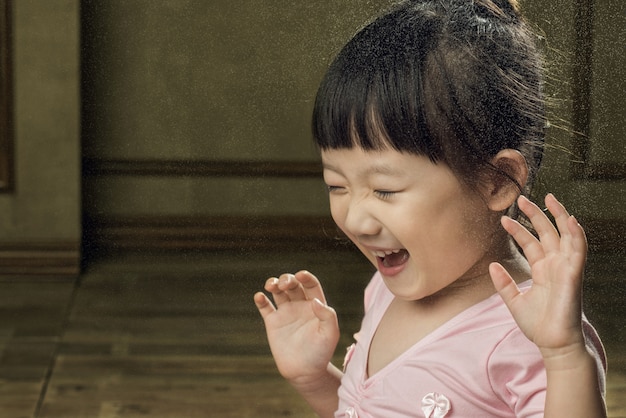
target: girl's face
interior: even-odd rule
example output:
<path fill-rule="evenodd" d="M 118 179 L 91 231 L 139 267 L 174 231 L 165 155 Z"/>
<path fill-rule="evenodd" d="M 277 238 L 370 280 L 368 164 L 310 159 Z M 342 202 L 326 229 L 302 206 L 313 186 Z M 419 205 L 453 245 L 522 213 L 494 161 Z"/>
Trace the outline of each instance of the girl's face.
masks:
<path fill-rule="evenodd" d="M 328 186 L 331 212 L 334 220 L 341 229 L 379 270 L 387 286 L 397 297 L 408 300 L 420 300 L 452 285 L 468 284 L 487 273 L 488 264 L 492 259 L 490 252 L 494 247 L 492 238 L 499 230 L 499 215 L 492 212 L 478 194 L 462 184 L 444 163 L 433 164 L 427 157 L 403 153 L 389 149 L 381 151 L 366 151 L 358 147 L 322 151 L 325 182 Z"/>

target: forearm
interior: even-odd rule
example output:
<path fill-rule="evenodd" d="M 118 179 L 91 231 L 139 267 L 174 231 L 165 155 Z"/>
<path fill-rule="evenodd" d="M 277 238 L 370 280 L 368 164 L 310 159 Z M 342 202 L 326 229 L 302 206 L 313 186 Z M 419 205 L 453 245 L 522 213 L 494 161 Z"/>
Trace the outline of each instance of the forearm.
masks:
<path fill-rule="evenodd" d="M 292 385 L 301 395 L 318 415 L 320 418 L 332 418 L 338 406 L 338 391 L 343 373 L 337 368 L 330 363 L 329 364 L 325 373 L 314 379 L 310 379 L 294 381 L 289 381 Z"/>
<path fill-rule="evenodd" d="M 566 417 L 571 418 L 603 418 L 607 416 L 604 401 L 598 381 L 598 375 L 597 366 L 594 358 L 584 346 L 570 352 L 545 359 L 547 376 L 547 391 L 544 418 Z"/>

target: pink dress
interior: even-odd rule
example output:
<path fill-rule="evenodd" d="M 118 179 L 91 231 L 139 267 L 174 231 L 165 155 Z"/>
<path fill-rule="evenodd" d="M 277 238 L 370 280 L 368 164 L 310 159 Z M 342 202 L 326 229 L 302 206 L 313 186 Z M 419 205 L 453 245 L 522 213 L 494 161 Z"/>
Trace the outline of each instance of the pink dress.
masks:
<path fill-rule="evenodd" d="M 546 386 L 546 377 L 542 359 L 537 347 L 523 335 L 498 294 L 494 295 L 462 312 L 425 337 L 370 378 L 366 375 L 369 346 L 374 333 L 385 311 L 393 299 L 393 295 L 385 286 L 379 273 L 376 273 L 365 292 L 365 314 L 360 332 L 356 335 L 357 343 L 349 348 L 346 358 L 345 372 L 339 391 L 339 407 L 334 417 L 365 418 L 424 417 L 428 418 L 459 417 L 543 417 Z M 606 359 L 602 345 L 594 328 L 585 321 L 584 326 L 589 349 L 596 355 L 600 383 L 604 393 Z M 532 285 L 529 280 L 519 287 L 525 289 Z"/>

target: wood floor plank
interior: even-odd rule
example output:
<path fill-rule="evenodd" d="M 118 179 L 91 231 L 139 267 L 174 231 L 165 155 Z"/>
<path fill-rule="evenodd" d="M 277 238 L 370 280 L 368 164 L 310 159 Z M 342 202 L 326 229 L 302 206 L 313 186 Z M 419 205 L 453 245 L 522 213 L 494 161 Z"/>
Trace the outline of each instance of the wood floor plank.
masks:
<path fill-rule="evenodd" d="M 362 294 L 373 269 L 357 253 L 347 252 L 315 254 L 295 251 L 290 253 L 208 254 L 146 256 L 126 255 L 90 265 L 79 281 L 33 282 L 0 281 L 0 417 L 23 418 L 123 418 L 270 417 L 313 417 L 312 413 L 304 402 L 278 374 L 268 348 L 262 322 L 252 301 L 252 294 L 261 289 L 267 277 L 306 268 L 317 274 L 324 284 L 327 297 L 338 312 L 342 334 L 335 360 L 338 365 L 359 326 L 362 313 Z M 587 291 L 590 317 L 597 321 L 609 355 L 608 393 L 607 400 L 610 418 L 626 417 L 626 349 L 624 323 L 626 312 L 620 299 L 619 282 L 612 279 L 623 273 L 592 260 Z M 45 385 L 45 399 L 38 399 Z M 71 311 L 65 316 L 71 301 Z M 39 401 L 41 407 L 34 416 Z"/>
<path fill-rule="evenodd" d="M 8 380 L 1 379 L 0 382 L 0 417 L 23 418 L 32 418 L 35 412 L 37 403 L 41 393 L 42 379 L 34 381 Z"/>
<path fill-rule="evenodd" d="M 73 280 L 51 281 L 30 281 L 26 280 L 14 281 L 5 280 L 0 280 L 0 340 L 10 340 L 24 338 L 44 338 L 53 339 L 59 337 L 62 331 L 62 327 L 75 284 Z"/>
<path fill-rule="evenodd" d="M 75 285 L 75 280 L 64 278 L 60 280 L 38 280 L 28 279 L 12 280 L 4 276 L 0 281 L 0 417 L 33 418 L 52 365 L 53 359 L 62 334 L 64 321 Z"/>
<path fill-rule="evenodd" d="M 90 417 L 109 418 L 118 416 L 131 417 L 224 417 L 304 417 L 311 416 L 309 409 L 277 373 L 272 360 L 266 356 L 64 356 L 60 357 L 40 414 L 40 418 L 86 418 Z"/>

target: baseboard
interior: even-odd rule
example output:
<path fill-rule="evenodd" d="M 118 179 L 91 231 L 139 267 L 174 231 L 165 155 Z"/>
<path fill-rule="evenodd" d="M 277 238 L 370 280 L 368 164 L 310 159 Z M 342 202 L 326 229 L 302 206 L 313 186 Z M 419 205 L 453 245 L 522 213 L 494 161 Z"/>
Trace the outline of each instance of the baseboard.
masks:
<path fill-rule="evenodd" d="M 58 276 L 74 276 L 79 274 L 81 261 L 80 244 L 77 242 L 18 242 L 16 243 L 0 243 L 0 276 L 23 276 L 27 275 Z"/>

